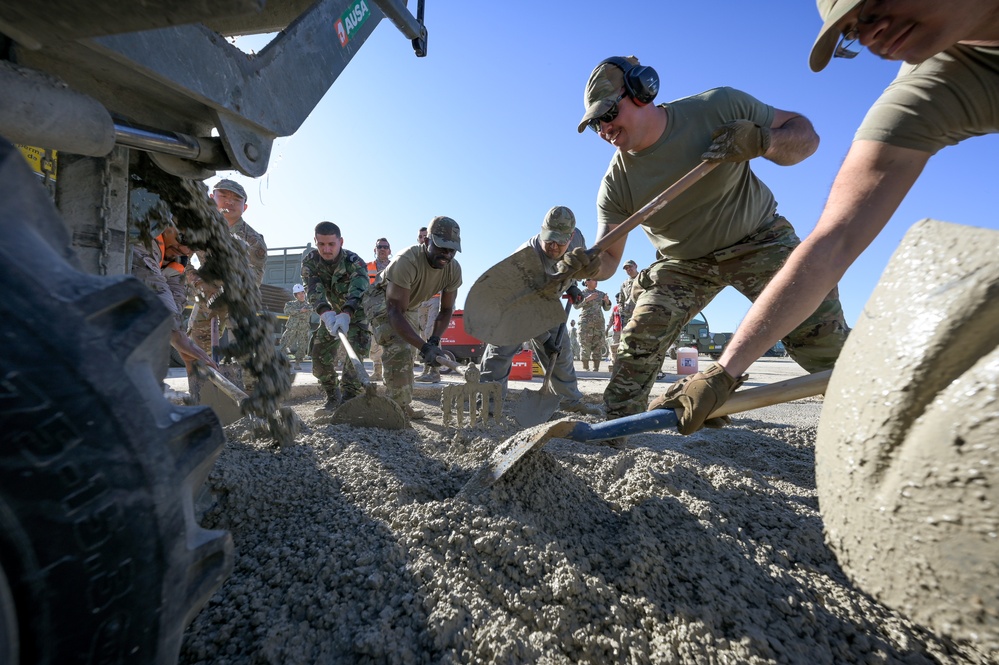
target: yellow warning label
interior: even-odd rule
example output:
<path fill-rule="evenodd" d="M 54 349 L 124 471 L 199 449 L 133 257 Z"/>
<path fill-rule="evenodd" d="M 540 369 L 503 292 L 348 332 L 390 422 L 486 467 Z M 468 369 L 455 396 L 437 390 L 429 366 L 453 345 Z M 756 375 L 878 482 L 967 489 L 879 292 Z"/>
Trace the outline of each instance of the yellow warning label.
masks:
<path fill-rule="evenodd" d="M 55 181 L 57 177 L 57 151 L 21 145 L 16 145 L 34 172 L 43 178 Z"/>

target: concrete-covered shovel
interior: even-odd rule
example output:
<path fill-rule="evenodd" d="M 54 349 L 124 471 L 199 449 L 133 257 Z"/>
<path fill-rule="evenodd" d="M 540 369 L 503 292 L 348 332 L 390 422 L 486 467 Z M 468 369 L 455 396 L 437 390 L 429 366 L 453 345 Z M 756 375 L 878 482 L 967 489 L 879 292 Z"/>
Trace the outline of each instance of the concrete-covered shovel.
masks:
<path fill-rule="evenodd" d="M 635 434 L 676 427 L 678 419 L 673 409 L 659 409 L 593 425 L 583 422 L 568 420 L 557 421 L 534 433 L 522 433 L 503 442 L 494 452 L 489 462 L 466 483 L 458 495 L 467 498 L 490 486 L 513 468 L 531 452 L 539 449 L 552 438 L 561 438 L 579 442 L 595 442 Z M 832 370 L 828 370 L 734 393 L 729 400 L 708 417 L 713 418 L 804 398 L 824 393 Z"/>

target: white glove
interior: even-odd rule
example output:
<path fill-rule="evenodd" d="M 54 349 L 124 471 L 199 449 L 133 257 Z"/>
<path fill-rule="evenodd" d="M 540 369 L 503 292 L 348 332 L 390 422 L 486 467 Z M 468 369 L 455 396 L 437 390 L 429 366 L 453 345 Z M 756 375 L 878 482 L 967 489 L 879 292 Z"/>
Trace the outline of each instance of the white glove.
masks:
<path fill-rule="evenodd" d="M 346 334 L 349 328 L 350 318 L 350 314 L 345 312 L 337 314 L 331 310 L 323 313 L 320 317 L 330 334 L 336 338 L 338 331 L 342 331 Z"/>

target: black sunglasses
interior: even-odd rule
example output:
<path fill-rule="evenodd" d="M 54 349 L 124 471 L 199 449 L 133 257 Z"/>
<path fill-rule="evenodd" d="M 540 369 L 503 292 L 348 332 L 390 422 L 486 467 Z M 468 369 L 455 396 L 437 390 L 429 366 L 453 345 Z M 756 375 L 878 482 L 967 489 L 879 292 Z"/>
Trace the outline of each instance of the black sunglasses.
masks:
<path fill-rule="evenodd" d="M 598 134 L 601 128 L 601 123 L 610 123 L 618 116 L 619 110 L 619 102 L 627 95 L 623 91 L 614 101 L 609 109 L 605 113 L 598 117 L 593 119 L 588 122 L 588 127 Z"/>
<path fill-rule="evenodd" d="M 376 245 L 376 248 L 379 249 L 390 249 L 390 246 L 388 245 Z"/>

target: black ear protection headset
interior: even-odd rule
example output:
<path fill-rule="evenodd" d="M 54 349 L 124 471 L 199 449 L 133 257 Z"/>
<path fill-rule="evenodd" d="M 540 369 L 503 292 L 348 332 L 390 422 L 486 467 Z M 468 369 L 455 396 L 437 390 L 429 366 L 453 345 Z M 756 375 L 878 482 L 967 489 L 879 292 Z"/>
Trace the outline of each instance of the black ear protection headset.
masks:
<path fill-rule="evenodd" d="M 659 89 L 659 77 L 656 71 L 651 67 L 639 65 L 634 65 L 623 57 L 614 56 L 604 60 L 597 65 L 610 64 L 622 69 L 623 75 L 625 92 L 637 105 L 647 105 L 655 99 Z"/>

